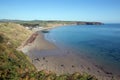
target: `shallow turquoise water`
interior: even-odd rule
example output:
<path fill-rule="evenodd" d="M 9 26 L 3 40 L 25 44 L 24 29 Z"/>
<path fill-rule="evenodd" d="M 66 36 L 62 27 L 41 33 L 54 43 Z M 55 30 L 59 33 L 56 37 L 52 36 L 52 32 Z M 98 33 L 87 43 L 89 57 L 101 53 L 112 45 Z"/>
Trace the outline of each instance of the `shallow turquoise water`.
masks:
<path fill-rule="evenodd" d="M 78 54 L 81 54 L 86 56 L 97 62 L 99 65 L 105 67 L 107 69 L 114 71 L 116 73 L 120 73 L 120 24 L 106 24 L 104 25 L 89 25 L 71 26 L 64 26 L 60 27 L 50 30 L 50 33 L 44 34 L 48 37 L 45 37 L 50 41 L 54 43 L 58 46 L 62 48 L 63 47 L 68 48 L 72 50 L 77 51 Z"/>

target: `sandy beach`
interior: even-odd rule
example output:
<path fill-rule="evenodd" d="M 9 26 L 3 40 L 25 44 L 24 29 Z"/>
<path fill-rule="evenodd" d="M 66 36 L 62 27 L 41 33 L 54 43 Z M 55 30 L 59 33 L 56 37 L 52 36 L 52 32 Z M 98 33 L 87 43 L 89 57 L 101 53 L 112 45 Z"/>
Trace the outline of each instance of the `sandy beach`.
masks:
<path fill-rule="evenodd" d="M 38 71 L 43 70 L 51 71 L 57 73 L 58 75 L 61 74 L 65 74 L 69 73 L 80 72 L 81 74 L 85 73 L 89 73 L 88 74 L 96 76 L 99 80 L 111 80 L 113 78 L 116 80 L 120 80 L 120 76 L 117 76 L 109 72 L 106 72 L 103 68 L 96 64 L 94 64 L 89 60 L 91 59 L 89 59 L 84 56 L 79 55 L 72 52 L 64 49 L 64 50 L 58 48 L 58 47 L 44 39 L 44 35 L 40 32 L 37 32 L 33 33 L 29 39 L 24 43 L 25 44 L 21 46 L 21 50 L 27 55 L 30 57 L 32 63 L 34 64 Z"/>

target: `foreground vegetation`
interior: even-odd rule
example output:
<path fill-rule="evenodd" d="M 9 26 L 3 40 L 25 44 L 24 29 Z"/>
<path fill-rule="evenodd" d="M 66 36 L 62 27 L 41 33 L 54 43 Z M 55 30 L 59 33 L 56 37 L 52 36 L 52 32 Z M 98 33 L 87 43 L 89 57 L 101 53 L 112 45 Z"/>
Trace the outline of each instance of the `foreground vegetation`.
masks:
<path fill-rule="evenodd" d="M 26 55 L 21 52 L 16 50 L 19 45 L 20 47 L 20 45 L 26 38 L 32 34 L 33 33 L 29 30 L 27 30 L 23 27 L 18 24 L 10 23 L 0 23 L 0 80 L 97 80 L 96 78 L 87 74 L 82 74 L 82 75 L 79 73 L 69 74 L 59 75 L 59 76 L 52 72 L 43 70 L 41 71 L 37 71 L 35 67 L 31 64 L 29 59 Z"/>

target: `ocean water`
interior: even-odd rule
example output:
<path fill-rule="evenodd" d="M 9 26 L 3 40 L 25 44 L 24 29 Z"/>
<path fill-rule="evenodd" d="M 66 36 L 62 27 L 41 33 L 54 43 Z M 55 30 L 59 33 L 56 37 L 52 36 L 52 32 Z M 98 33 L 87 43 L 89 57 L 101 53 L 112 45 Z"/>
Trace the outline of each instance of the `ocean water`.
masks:
<path fill-rule="evenodd" d="M 49 33 L 45 34 L 46 39 L 58 46 L 60 48 L 67 48 L 72 51 L 76 51 L 77 53 L 75 54 L 81 54 L 86 56 L 97 63 L 98 64 L 108 70 L 117 74 L 120 74 L 120 24 L 107 24 L 103 25 L 88 25 L 70 26 L 63 26 L 52 29 L 51 29 Z"/>

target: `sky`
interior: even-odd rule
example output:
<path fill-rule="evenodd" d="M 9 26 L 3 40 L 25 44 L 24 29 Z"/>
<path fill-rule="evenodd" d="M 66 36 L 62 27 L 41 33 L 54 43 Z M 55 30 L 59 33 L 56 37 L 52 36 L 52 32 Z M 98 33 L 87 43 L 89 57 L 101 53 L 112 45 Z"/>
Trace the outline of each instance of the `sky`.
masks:
<path fill-rule="evenodd" d="M 57 20 L 74 21 L 95 21 L 109 23 L 120 23 L 120 0 L 0 0 L 0 19 L 9 19 L 26 20 Z"/>

